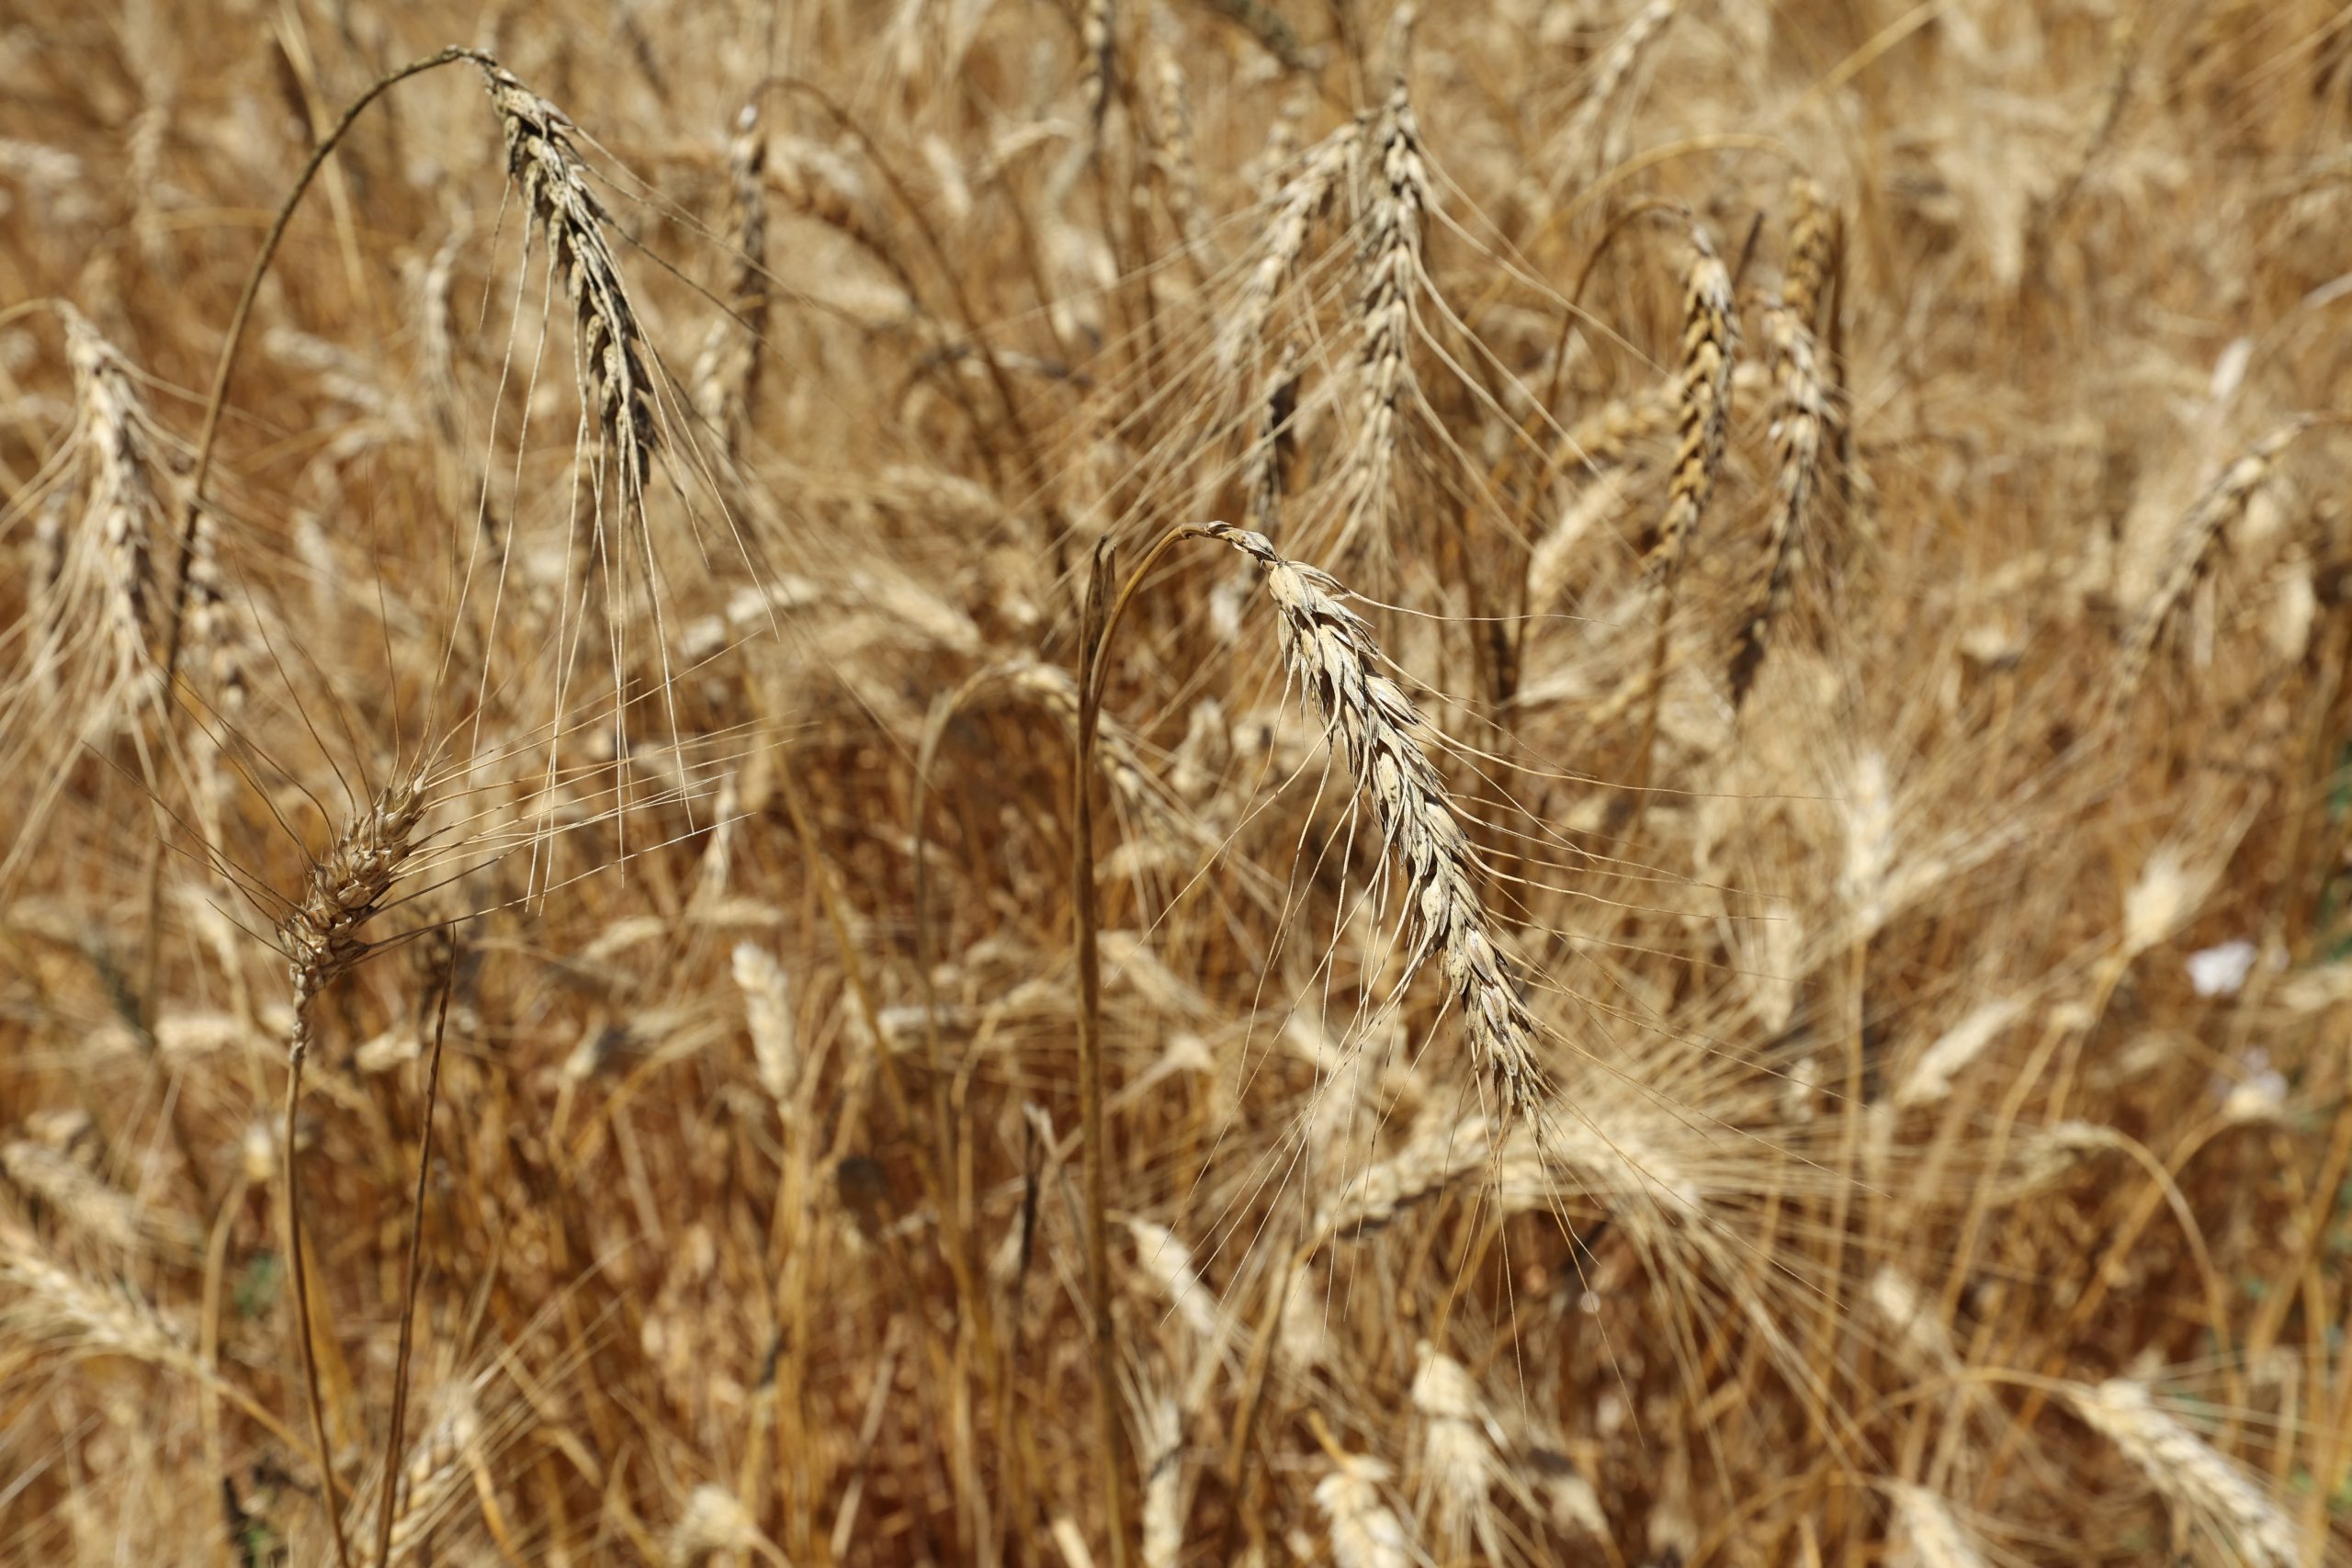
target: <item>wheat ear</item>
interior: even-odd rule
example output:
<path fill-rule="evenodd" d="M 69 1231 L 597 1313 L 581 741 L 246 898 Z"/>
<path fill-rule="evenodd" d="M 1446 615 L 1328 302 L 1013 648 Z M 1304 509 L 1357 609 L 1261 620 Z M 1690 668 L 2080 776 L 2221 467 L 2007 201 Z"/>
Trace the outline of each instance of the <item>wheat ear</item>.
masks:
<path fill-rule="evenodd" d="M 1598 62 L 1591 85 L 1572 116 L 1559 141 L 1560 153 L 1544 206 L 1555 208 L 1570 183 L 1589 178 L 1605 157 L 1603 124 L 1645 51 L 1674 16 L 1679 0 L 1651 0 L 1632 17 Z"/>
<path fill-rule="evenodd" d="M 476 61 L 503 132 L 510 175 L 520 181 L 528 210 L 548 243 L 551 265 L 571 300 L 578 334 L 577 362 L 585 402 L 592 399 L 603 434 L 624 460 L 639 489 L 648 476 L 655 438 L 651 382 L 646 366 L 650 355 L 606 233 L 610 216 L 591 189 L 571 137 L 576 128 L 560 107 L 531 91 L 503 67 L 485 58 Z"/>
<path fill-rule="evenodd" d="M 1765 542 L 1767 567 L 1750 595 L 1728 672 L 1735 709 L 1745 703 L 1766 653 L 1767 638 L 1775 624 L 1785 626 L 1790 618 L 1796 581 L 1804 560 L 1806 514 L 1818 478 L 1826 399 L 1818 367 L 1814 334 L 1796 310 L 1785 308 L 1769 313 L 1766 330 L 1773 373 L 1775 405 L 1772 430 L 1778 456 L 1777 477 Z"/>
<path fill-rule="evenodd" d="M 767 143 L 755 102 L 741 109 L 729 153 L 729 224 L 736 252 L 728 303 L 731 318 L 714 322 L 695 367 L 696 412 L 718 432 L 723 449 L 731 457 L 754 410 L 763 359 L 762 350 L 769 303 L 766 261 L 767 206 L 765 186 Z"/>
<path fill-rule="evenodd" d="M 2286 1515 L 2232 1462 L 2154 1404 L 2146 1386 L 2127 1379 L 2113 1379 L 2096 1386 L 2072 1385 L 2066 1396 L 2082 1418 L 2141 1469 L 2171 1506 L 2224 1529 L 2234 1540 L 2248 1568 L 2296 1568 L 2305 1560 L 2300 1533 Z"/>
<path fill-rule="evenodd" d="M 1363 248 L 1364 276 L 1358 305 L 1363 328 L 1357 370 L 1364 422 L 1355 475 L 1354 496 L 1341 547 L 1368 520 L 1383 550 L 1395 468 L 1402 442 L 1400 412 L 1416 395 L 1410 355 L 1414 299 L 1423 275 L 1423 227 L 1432 202 L 1429 175 L 1401 65 L 1386 107 L 1369 211 L 1369 231 Z M 1410 7 L 1400 9 L 1393 28 L 1401 45 L 1409 29 Z"/>
<path fill-rule="evenodd" d="M 1694 254 L 1686 276 L 1677 406 L 1678 442 L 1665 513 L 1645 569 L 1649 581 L 1671 590 L 1711 496 L 1723 457 L 1727 432 L 1737 330 L 1730 276 L 1703 229 L 1693 223 L 1690 235 Z"/>
<path fill-rule="evenodd" d="M 1295 269 L 1317 217 L 1329 208 L 1342 175 L 1354 161 L 1363 135 L 1360 125 L 1351 122 L 1338 129 L 1306 152 L 1274 197 L 1264 242 L 1236 303 L 1230 323 L 1219 338 L 1218 356 L 1220 367 L 1230 371 L 1257 343 L 1280 295 L 1282 286 Z"/>
<path fill-rule="evenodd" d="M 1385 842 L 1405 874 L 1408 901 L 1417 931 L 1414 968 L 1433 954 L 1463 1013 L 1475 1061 L 1496 1086 L 1507 1115 L 1538 1106 L 1544 1078 L 1533 1050 L 1537 1026 L 1510 976 L 1477 888 L 1478 860 L 1442 779 L 1416 738 L 1425 724 L 1401 690 L 1382 670 L 1384 660 L 1366 623 L 1344 603 L 1345 590 L 1325 572 L 1282 557 L 1263 536 L 1218 522 L 1199 530 L 1256 560 L 1278 613 L 1280 645 L 1291 673 L 1311 694 L 1329 731 L 1336 731 L 1346 763 L 1380 823 Z"/>
<path fill-rule="evenodd" d="M 1893 1492 L 1897 1529 L 1896 1538 L 1902 1554 L 1893 1561 L 1917 1568 L 1986 1568 L 1986 1558 L 1943 1497 L 1919 1485 L 1897 1485 Z"/>
<path fill-rule="evenodd" d="M 117 646 L 119 670 L 128 677 L 149 665 L 147 635 L 153 581 L 149 538 L 162 513 L 153 480 L 153 457 L 147 434 L 149 421 L 128 363 L 79 311 L 65 308 L 69 361 L 76 382 L 81 438 L 88 454 L 90 469 L 85 525 L 97 541 L 103 561 L 108 618 Z"/>
<path fill-rule="evenodd" d="M 2265 434 L 2210 483 L 2183 518 L 2171 541 L 2154 590 L 2125 633 L 2120 658 L 2120 693 L 2126 697 L 2137 687 L 2168 626 L 2217 559 L 2228 526 L 2242 516 L 2272 473 L 2278 458 L 2314 421 L 2297 417 Z"/>

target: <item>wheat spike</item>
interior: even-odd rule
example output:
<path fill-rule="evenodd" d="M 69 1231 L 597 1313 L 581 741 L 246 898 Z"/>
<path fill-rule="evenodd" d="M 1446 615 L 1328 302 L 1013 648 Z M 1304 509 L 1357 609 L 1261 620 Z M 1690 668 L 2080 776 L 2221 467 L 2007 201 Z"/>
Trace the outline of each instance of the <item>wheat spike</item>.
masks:
<path fill-rule="evenodd" d="M 1777 476 L 1765 540 L 1766 570 L 1751 593 L 1728 674 L 1735 707 L 1745 702 L 1766 653 L 1767 637 L 1776 624 L 1785 627 L 1790 620 L 1795 585 L 1805 560 L 1806 514 L 1816 482 L 1825 429 L 1826 399 L 1818 367 L 1812 332 L 1795 309 L 1780 309 L 1768 314 L 1766 330 L 1774 384 L 1773 435 L 1778 450 Z"/>
<path fill-rule="evenodd" d="M 2241 516 L 2271 475 L 2278 458 L 2314 422 L 2298 417 L 2266 434 L 2210 483 L 2179 523 L 2168 545 L 2153 591 L 2125 632 L 2120 658 L 2119 692 L 2126 697 L 2136 689 L 2167 628 L 2217 559 L 2228 527 Z"/>
<path fill-rule="evenodd" d="M 2083 1419 L 2141 1469 L 2171 1506 L 2229 1535 L 2250 1568 L 2298 1568 L 2304 1560 L 2302 1537 L 2289 1517 L 2232 1462 L 2154 1404 L 2144 1384 L 2116 1378 L 2096 1386 L 2069 1385 L 2066 1396 Z"/>
<path fill-rule="evenodd" d="M 1792 211 L 1790 223 L 1789 255 L 1784 267 L 1781 303 L 1802 327 L 1817 335 L 1822 332 L 1821 310 L 1830 300 L 1831 284 L 1842 239 L 1842 219 L 1817 183 L 1800 176 L 1790 183 Z"/>
<path fill-rule="evenodd" d="M 1217 344 L 1220 367 L 1230 370 L 1255 348 L 1279 299 L 1283 285 L 1297 265 L 1317 218 L 1328 209 L 1345 173 L 1354 162 L 1362 143 L 1362 127 L 1352 122 L 1340 127 L 1307 151 L 1276 194 L 1265 227 L 1265 238 Z"/>
<path fill-rule="evenodd" d="M 1372 1457 L 1333 1452 L 1333 1470 L 1316 1484 L 1315 1498 L 1329 1522 L 1332 1556 L 1339 1568 L 1407 1568 L 1413 1560 L 1412 1544 L 1401 1521 L 1384 1501 L 1379 1485 L 1388 1478 L 1388 1467 Z"/>
<path fill-rule="evenodd" d="M 88 472 L 85 527 L 100 551 L 109 624 L 113 631 L 119 668 L 127 678 L 149 667 L 148 620 L 153 592 L 151 538 L 162 517 L 153 478 L 153 426 L 128 361 L 79 311 L 64 307 L 69 358 L 76 382 L 78 440 L 87 456 Z"/>
<path fill-rule="evenodd" d="M 730 315 L 713 323 L 695 367 L 695 404 L 698 413 L 718 432 L 723 451 L 735 456 L 742 431 L 752 420 L 756 406 L 769 302 L 766 260 L 767 206 L 765 186 L 767 142 L 755 102 L 741 110 L 728 156 L 730 231 L 733 237 L 733 269 L 728 299 Z"/>
<path fill-rule="evenodd" d="M 1559 152 L 1555 171 L 1544 194 L 1544 206 L 1551 207 L 1570 185 L 1589 178 L 1608 160 L 1606 120 L 1645 51 L 1675 16 L 1679 0 L 1650 0 L 1634 14 L 1598 62 L 1589 85 L 1558 140 Z"/>
<path fill-rule="evenodd" d="M 1385 552 L 1396 463 L 1402 445 L 1401 414 L 1418 394 L 1410 357 L 1416 299 L 1423 277 L 1423 228 L 1431 207 L 1431 193 L 1417 123 L 1400 68 L 1384 114 L 1368 212 L 1368 229 L 1361 249 L 1363 278 L 1357 307 L 1362 332 L 1357 371 L 1363 422 L 1349 517 L 1338 547 L 1344 554 L 1358 531 L 1369 527 L 1374 547 Z M 1409 28 L 1410 7 L 1397 12 L 1399 39 Z"/>
<path fill-rule="evenodd" d="M 1713 491 L 1724 451 L 1728 423 L 1737 330 L 1729 273 L 1702 228 L 1691 225 L 1693 257 L 1686 277 L 1678 400 L 1678 440 L 1666 511 L 1644 569 L 1646 580 L 1671 591 Z"/>
<path fill-rule="evenodd" d="M 789 1115 L 789 1103 L 799 1072 L 799 1056 L 792 1010 L 788 979 L 781 964 L 766 948 L 746 941 L 734 947 L 731 972 L 743 998 L 759 1081 L 781 1114 Z"/>
<path fill-rule="evenodd" d="M 578 335 L 577 363 L 584 403 L 593 403 L 603 436 L 621 457 L 637 494 L 646 482 L 656 439 L 649 349 L 608 238 L 609 215 L 589 186 L 586 167 L 573 147 L 574 125 L 556 105 L 534 93 L 509 73 L 486 58 L 478 62 L 491 100 L 502 122 L 510 175 L 520 181 L 527 208 L 548 245 L 550 264 L 571 299 Z"/>
<path fill-rule="evenodd" d="M 427 1547 L 435 1529 L 446 1522 L 483 1430 L 479 1409 L 469 1391 L 462 1383 L 456 1387 L 438 1419 L 412 1444 L 395 1487 L 388 1567 L 427 1562 Z"/>
<path fill-rule="evenodd" d="M 1279 616 L 1279 639 L 1291 674 L 1310 693 L 1329 730 L 1337 730 L 1348 767 L 1379 821 L 1385 844 L 1406 874 L 1406 896 L 1417 931 L 1413 966 L 1434 955 L 1462 1012 L 1475 1060 L 1498 1091 L 1507 1115 L 1536 1107 L 1544 1077 L 1533 1049 L 1538 1029 L 1509 972 L 1477 889 L 1477 861 L 1442 778 L 1415 738 L 1424 723 L 1402 691 L 1382 671 L 1383 659 L 1365 622 L 1343 603 L 1344 590 L 1329 575 L 1282 557 L 1263 536 L 1215 523 L 1204 530 L 1258 562 Z"/>
<path fill-rule="evenodd" d="M 288 1050 L 298 1055 L 309 1043 L 311 1003 L 368 951 L 359 931 L 376 913 L 415 848 L 414 836 L 425 806 L 421 777 L 389 787 L 350 821 L 308 874 L 303 898 L 279 928 L 279 938 L 288 958 L 295 996 Z"/>
<path fill-rule="evenodd" d="M 1905 1568 L 1986 1568 L 1986 1558 L 1964 1529 L 1945 1498 L 1923 1487 L 1905 1484 L 1893 1487 L 1895 1508 L 1896 1538 L 1902 1554 L 1894 1560 Z"/>
<path fill-rule="evenodd" d="M 153 1365 L 191 1370 L 198 1364 L 187 1337 L 127 1290 L 104 1291 L 45 1256 L 32 1235 L 0 1220 L 0 1281 L 17 1292 L 18 1299 L 0 1303 L 0 1323 L 11 1324 L 26 1342 L 52 1342 L 74 1356 L 117 1354 Z"/>

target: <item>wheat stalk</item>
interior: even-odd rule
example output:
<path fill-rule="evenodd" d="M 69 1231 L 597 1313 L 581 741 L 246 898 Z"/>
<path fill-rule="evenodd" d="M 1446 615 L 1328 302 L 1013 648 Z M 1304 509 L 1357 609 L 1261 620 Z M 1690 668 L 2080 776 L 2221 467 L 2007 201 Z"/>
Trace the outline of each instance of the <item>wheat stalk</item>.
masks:
<path fill-rule="evenodd" d="M 1434 956 L 1462 1011 L 1474 1058 L 1498 1093 L 1507 1116 L 1537 1107 L 1544 1079 L 1533 1048 L 1538 1028 L 1511 977 L 1477 888 L 1478 860 L 1442 779 L 1416 738 L 1425 724 L 1403 693 L 1382 671 L 1384 660 L 1366 623 L 1344 604 L 1345 590 L 1325 572 L 1282 557 L 1263 536 L 1219 523 L 1201 530 L 1256 560 L 1278 615 L 1278 636 L 1287 667 L 1313 698 L 1329 731 L 1338 732 L 1346 763 L 1380 824 L 1385 843 L 1406 876 L 1406 899 L 1418 932 L 1411 968 Z"/>

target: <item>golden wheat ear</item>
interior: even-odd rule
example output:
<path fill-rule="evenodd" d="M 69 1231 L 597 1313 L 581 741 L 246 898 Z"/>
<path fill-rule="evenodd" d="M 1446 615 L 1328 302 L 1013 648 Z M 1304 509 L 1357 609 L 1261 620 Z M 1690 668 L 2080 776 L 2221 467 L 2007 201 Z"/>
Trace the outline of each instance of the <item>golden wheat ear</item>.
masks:
<path fill-rule="evenodd" d="M 1373 808 L 1385 845 L 1406 876 L 1406 899 L 1418 933 L 1415 964 L 1434 958 L 1460 1010 L 1476 1064 L 1496 1090 L 1508 1117 L 1539 1109 L 1545 1077 L 1534 1048 L 1539 1030 L 1510 974 L 1478 889 L 1477 860 L 1442 778 L 1415 736 L 1425 723 L 1391 678 L 1367 624 L 1344 601 L 1345 591 L 1329 574 L 1285 558 L 1261 535 L 1220 523 L 1201 530 L 1255 561 L 1278 616 L 1278 636 L 1285 663 L 1340 742 L 1340 751 L 1361 794 Z"/>

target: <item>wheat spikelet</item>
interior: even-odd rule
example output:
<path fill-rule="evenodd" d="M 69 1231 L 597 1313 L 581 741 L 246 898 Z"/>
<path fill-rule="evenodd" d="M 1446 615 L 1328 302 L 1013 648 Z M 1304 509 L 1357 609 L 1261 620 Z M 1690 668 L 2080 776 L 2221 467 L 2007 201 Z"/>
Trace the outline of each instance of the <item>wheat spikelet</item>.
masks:
<path fill-rule="evenodd" d="M 2115 1378 L 2098 1385 L 2069 1384 L 2066 1397 L 2085 1421 L 2140 1468 L 2173 1507 L 2229 1536 L 2249 1568 L 2298 1568 L 2304 1560 L 2302 1536 L 2289 1517 L 2236 1466 L 2154 1404 L 2144 1384 Z"/>
<path fill-rule="evenodd" d="M 2125 697 L 2136 689 L 2167 628 L 2217 559 L 2227 528 L 2242 515 L 2270 476 L 2278 458 L 2313 423 L 2306 417 L 2283 423 L 2259 439 L 2208 485 L 2177 527 L 2160 563 L 2154 587 L 2124 634 L 2119 662 L 2119 693 Z"/>
<path fill-rule="evenodd" d="M 1816 481 L 1826 423 L 1826 399 L 1818 368 L 1812 332 L 1796 310 L 1783 308 L 1768 314 L 1766 330 L 1775 387 L 1772 432 L 1778 451 L 1777 475 L 1765 540 L 1767 569 L 1751 593 L 1728 674 L 1735 708 L 1744 703 L 1765 655 L 1767 637 L 1773 625 L 1788 625 L 1796 581 L 1805 559 L 1806 513 Z"/>
<path fill-rule="evenodd" d="M 1690 227 L 1694 254 L 1686 278 L 1677 406 L 1678 438 L 1666 511 L 1644 569 L 1648 581 L 1672 587 L 1713 491 L 1725 445 L 1737 333 L 1729 273 L 1702 227 Z"/>
<path fill-rule="evenodd" d="M 1424 724 L 1400 689 L 1382 671 L 1383 660 L 1366 623 L 1343 603 L 1344 590 L 1325 572 L 1285 559 L 1262 536 L 1216 523 L 1204 530 L 1257 561 L 1278 613 L 1279 639 L 1291 673 L 1312 695 L 1329 730 L 1338 731 L 1348 767 L 1380 823 L 1385 842 L 1406 875 L 1406 897 L 1417 932 L 1412 968 L 1434 955 L 1462 1012 L 1474 1059 L 1497 1089 L 1507 1116 L 1538 1105 L 1544 1076 L 1533 1051 L 1537 1027 L 1509 973 L 1476 887 L 1477 861 L 1441 776 L 1414 737 Z"/>
<path fill-rule="evenodd" d="M 652 384 L 647 367 L 650 354 L 606 233 L 610 217 L 588 185 L 586 167 L 573 148 L 574 125 L 557 106 L 535 94 L 504 69 L 485 58 L 477 62 L 503 129 L 510 175 L 520 181 L 527 207 L 548 244 L 551 265 L 571 299 L 578 337 L 577 363 L 584 404 L 592 404 L 604 438 L 618 452 L 637 494 L 643 490 L 656 440 Z"/>
<path fill-rule="evenodd" d="M 1942 1496 L 1917 1485 L 1897 1484 L 1893 1489 L 1900 1554 L 1893 1561 L 1905 1568 L 1985 1568 L 1986 1559 Z"/>

